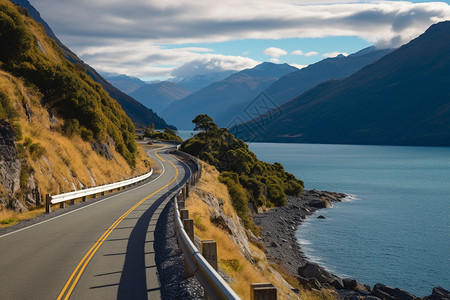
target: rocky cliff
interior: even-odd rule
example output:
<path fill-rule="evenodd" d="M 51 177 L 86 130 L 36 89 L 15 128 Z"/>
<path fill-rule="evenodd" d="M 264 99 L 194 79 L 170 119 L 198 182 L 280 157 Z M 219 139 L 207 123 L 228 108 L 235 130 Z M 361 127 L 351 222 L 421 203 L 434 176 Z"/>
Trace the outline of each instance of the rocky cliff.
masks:
<path fill-rule="evenodd" d="M 20 188 L 20 182 L 21 164 L 19 158 L 16 144 L 13 130 L 10 124 L 5 120 L 0 120 L 0 205 L 10 208 L 16 208 L 16 205 L 13 196 Z"/>

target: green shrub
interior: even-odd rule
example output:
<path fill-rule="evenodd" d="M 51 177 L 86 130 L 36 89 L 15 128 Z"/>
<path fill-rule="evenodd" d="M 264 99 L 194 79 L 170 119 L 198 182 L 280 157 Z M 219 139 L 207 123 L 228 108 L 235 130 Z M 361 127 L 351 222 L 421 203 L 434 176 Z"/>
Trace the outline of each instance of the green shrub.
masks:
<path fill-rule="evenodd" d="M 30 155 L 33 160 L 40 158 L 41 156 L 45 154 L 46 151 L 44 147 L 39 143 L 35 143 L 31 145 L 30 145 L 29 149 Z"/>
<path fill-rule="evenodd" d="M 78 120 L 76 119 L 68 119 L 64 121 L 64 125 L 62 127 L 62 131 L 64 135 L 68 137 L 72 137 L 75 134 L 80 134 L 81 130 L 80 129 L 80 124 Z"/>
<path fill-rule="evenodd" d="M 12 124 L 12 129 L 14 133 L 15 137 L 15 140 L 18 141 L 22 140 L 23 136 L 22 128 L 20 124 L 18 123 L 14 123 L 16 124 Z"/>
<path fill-rule="evenodd" d="M 267 192 L 268 200 L 274 204 L 276 206 L 282 206 L 286 205 L 286 195 L 280 185 L 273 184 L 269 184 L 267 188 Z"/>
<path fill-rule="evenodd" d="M 84 127 L 83 126 L 80 130 L 80 134 L 83 140 L 88 141 L 88 142 L 93 140 L 93 134 L 91 130 L 87 129 Z"/>
<path fill-rule="evenodd" d="M 235 272 L 240 272 L 242 269 L 243 268 L 241 263 L 240 263 L 239 259 L 229 259 L 231 260 L 220 259 L 219 262 L 222 268 Z"/>
<path fill-rule="evenodd" d="M 27 186 L 28 179 L 29 177 L 29 173 L 30 169 L 27 164 L 22 164 L 21 168 L 19 181 L 21 190 Z"/>
<path fill-rule="evenodd" d="M 9 98 L 6 94 L 1 91 L 0 92 L 0 118 L 5 119 L 14 118 L 18 116 L 18 114 L 12 104 Z"/>
<path fill-rule="evenodd" d="M 201 231 L 205 231 L 206 230 L 206 226 L 203 224 L 202 223 L 202 218 L 200 214 L 200 213 L 197 212 L 192 215 L 193 222 L 194 220 L 194 225 L 197 229 Z"/>

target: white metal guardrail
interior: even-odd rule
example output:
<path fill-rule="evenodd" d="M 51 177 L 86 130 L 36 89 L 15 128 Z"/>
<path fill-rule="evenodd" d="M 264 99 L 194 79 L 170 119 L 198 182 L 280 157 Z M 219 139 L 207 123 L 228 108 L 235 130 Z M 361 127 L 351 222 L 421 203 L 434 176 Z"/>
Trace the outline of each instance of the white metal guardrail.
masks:
<path fill-rule="evenodd" d="M 217 272 L 206 260 L 201 253 L 196 247 L 184 229 L 178 208 L 176 196 L 174 202 L 175 203 L 176 215 L 175 220 L 177 232 L 176 232 L 180 247 L 189 267 L 205 290 L 206 294 L 212 299 L 240 299 L 238 295 L 233 291 L 225 281 Z"/>
<path fill-rule="evenodd" d="M 153 168 L 148 173 L 129 179 L 122 181 L 110 184 L 103 185 L 81 190 L 50 196 L 52 195 L 48 195 L 48 199 L 46 205 L 48 206 L 52 204 L 56 204 L 65 202 L 71 200 L 73 200 L 90 196 L 121 188 L 127 186 L 135 184 L 145 180 L 150 177 L 153 173 Z"/>
<path fill-rule="evenodd" d="M 177 200 L 177 195 L 173 199 L 176 213 L 175 216 L 175 225 L 177 238 L 181 249 L 185 258 L 186 263 L 191 272 L 195 275 L 207 294 L 209 299 L 232 299 L 236 300 L 240 299 L 238 296 L 218 273 L 208 262 L 202 254 L 196 247 L 184 228 L 183 222 L 180 215 Z M 188 196 L 188 192 L 191 186 L 195 184 L 200 178 L 202 170 L 201 165 L 197 159 L 189 154 L 178 150 L 174 152 L 186 159 L 193 161 L 197 169 L 190 177 L 187 182 L 185 187 L 182 188 L 183 192 L 180 194 L 184 197 Z"/>

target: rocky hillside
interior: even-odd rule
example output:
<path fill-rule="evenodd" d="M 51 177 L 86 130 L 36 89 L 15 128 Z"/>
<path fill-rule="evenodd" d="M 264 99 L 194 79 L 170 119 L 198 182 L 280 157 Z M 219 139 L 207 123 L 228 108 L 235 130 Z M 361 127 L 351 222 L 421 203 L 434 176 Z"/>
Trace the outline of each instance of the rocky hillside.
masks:
<path fill-rule="evenodd" d="M 0 113 L 0 209 L 7 208 L 23 211 L 36 204 L 34 189 L 39 187 L 41 194 L 49 193 L 55 194 L 120 180 L 147 171 L 149 166 L 148 162 L 137 146 L 134 135 L 134 125 L 117 103 L 81 69 L 66 60 L 57 46 L 46 34 L 42 26 L 27 16 L 29 11 L 16 7 L 7 0 L 0 0 Z"/>

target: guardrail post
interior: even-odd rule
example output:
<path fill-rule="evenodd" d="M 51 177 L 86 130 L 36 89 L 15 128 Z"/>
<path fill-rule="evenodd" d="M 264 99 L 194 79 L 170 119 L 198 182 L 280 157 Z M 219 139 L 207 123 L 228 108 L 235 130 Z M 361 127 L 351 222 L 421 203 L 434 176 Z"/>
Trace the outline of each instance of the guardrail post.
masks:
<path fill-rule="evenodd" d="M 217 271 L 218 269 L 217 248 L 217 243 L 213 240 L 205 240 L 201 242 L 202 254 L 212 267 Z"/>
<path fill-rule="evenodd" d="M 49 213 L 51 210 L 51 196 L 50 194 L 46 194 L 45 205 L 46 209 L 46 213 Z"/>
<path fill-rule="evenodd" d="M 251 285 L 250 283 L 251 293 L 251 300 L 276 300 L 277 298 L 277 289 L 270 283 L 252 283 Z"/>
<path fill-rule="evenodd" d="M 217 271 L 218 271 L 217 247 L 217 245 L 215 241 L 211 240 L 205 240 L 201 242 L 201 248 L 202 254 L 203 256 L 212 267 Z M 207 300 L 213 300 L 213 298 L 208 295 L 206 289 L 204 289 L 204 299 Z"/>
<path fill-rule="evenodd" d="M 190 183 L 189 182 L 190 181 L 186 182 L 186 198 L 189 197 L 190 187 Z"/>
<path fill-rule="evenodd" d="M 70 205 L 74 205 L 75 203 L 75 199 L 71 199 L 70 201 Z"/>
<path fill-rule="evenodd" d="M 65 202 L 61 202 L 60 204 L 60 208 L 65 208 Z"/>
<path fill-rule="evenodd" d="M 181 201 L 177 202 L 179 210 L 184 209 L 185 209 L 185 201 Z"/>
<path fill-rule="evenodd" d="M 182 221 L 186 219 L 189 219 L 189 211 L 186 209 L 180 209 L 180 218 Z"/>
<path fill-rule="evenodd" d="M 194 243 L 194 226 L 193 219 L 184 219 L 183 222 L 183 226 L 187 234 L 193 243 Z"/>
<path fill-rule="evenodd" d="M 183 226 L 185 231 L 193 243 L 194 241 L 194 230 L 193 219 L 184 219 L 183 221 L 182 219 Z M 185 277 L 187 278 L 193 276 L 194 274 L 193 270 L 191 270 L 187 261 L 186 257 L 184 258 L 185 272 Z"/>
<path fill-rule="evenodd" d="M 33 195 L 35 200 L 36 206 L 39 206 L 41 203 L 41 196 L 39 187 L 35 187 L 37 188 L 33 189 Z"/>
<path fill-rule="evenodd" d="M 183 187 L 182 190 L 182 194 L 183 200 L 186 200 L 186 187 Z"/>
<path fill-rule="evenodd" d="M 181 193 L 177 195 L 176 198 L 177 203 L 184 202 L 182 193 Z"/>
<path fill-rule="evenodd" d="M 85 202 L 87 197 L 85 196 L 82 197 L 82 202 Z"/>

